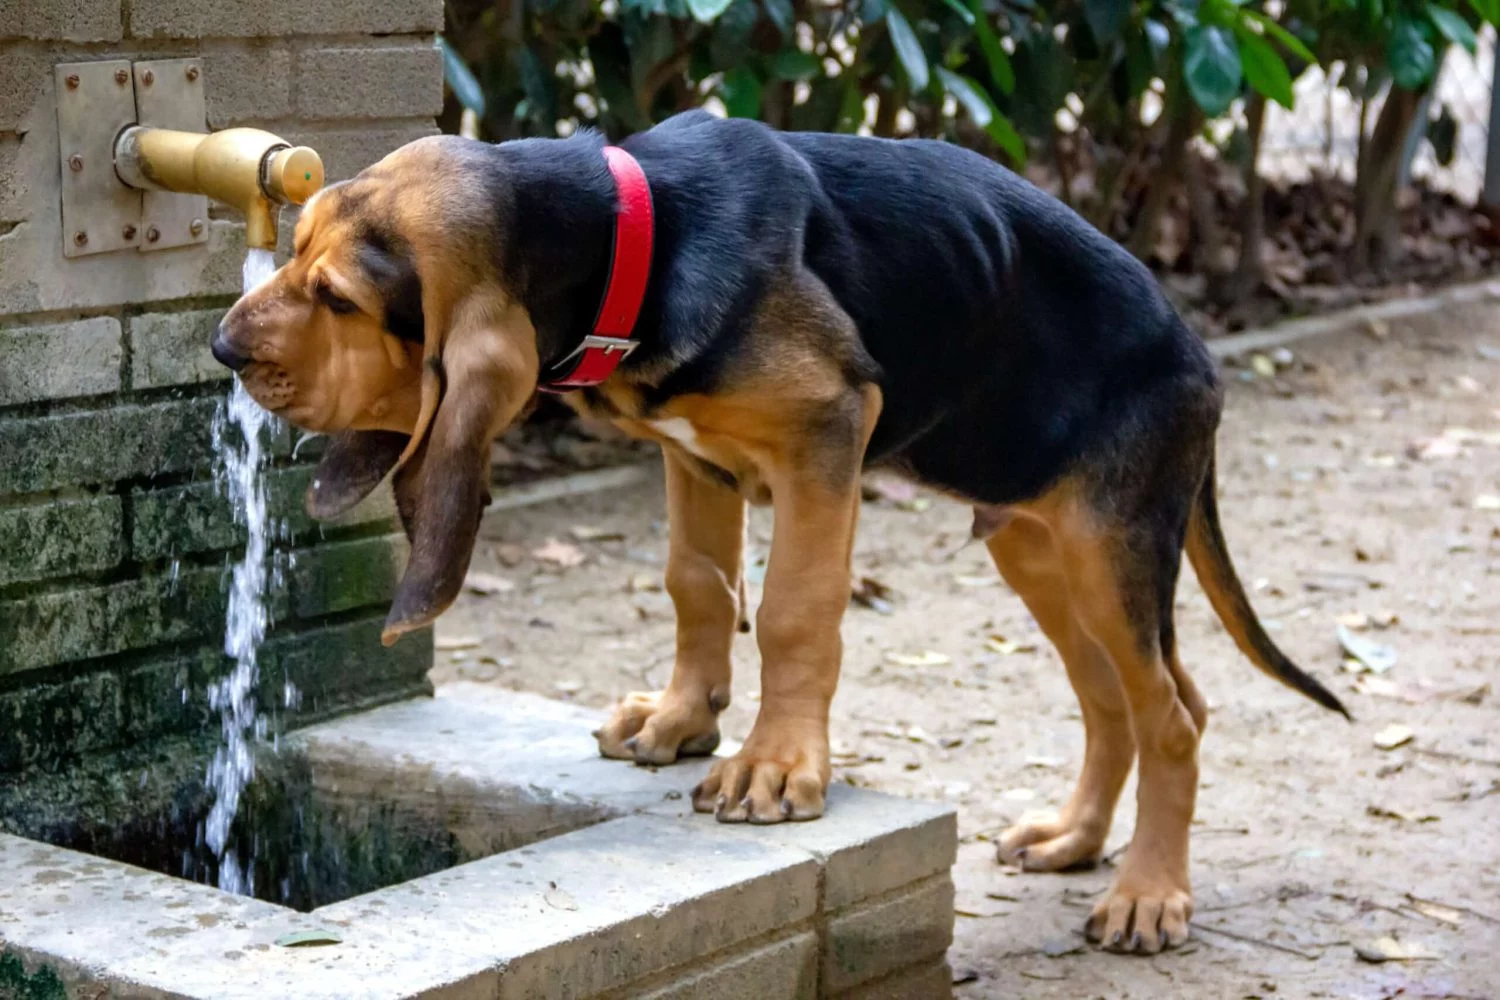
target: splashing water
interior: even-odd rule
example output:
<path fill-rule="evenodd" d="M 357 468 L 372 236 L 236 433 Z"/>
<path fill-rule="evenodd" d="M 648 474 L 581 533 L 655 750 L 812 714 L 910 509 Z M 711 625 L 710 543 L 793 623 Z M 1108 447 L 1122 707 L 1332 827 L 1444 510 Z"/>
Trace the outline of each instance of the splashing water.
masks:
<path fill-rule="evenodd" d="M 242 791 L 255 776 L 252 742 L 265 736 L 265 718 L 258 713 L 255 692 L 259 676 L 257 654 L 270 620 L 265 601 L 268 583 L 275 584 L 278 567 L 270 559 L 271 534 L 264 473 L 266 461 L 265 438 L 274 418 L 253 400 L 237 376 L 231 394 L 215 416 L 212 432 L 217 461 L 216 478 L 229 499 L 237 522 L 245 526 L 248 540 L 241 561 L 233 568 L 223 650 L 235 662 L 230 674 L 210 686 L 209 703 L 220 715 L 223 741 L 208 769 L 207 784 L 216 796 L 204 828 L 205 842 L 220 860 L 219 888 L 246 895 L 253 892 L 254 857 L 242 865 L 233 848 L 225 850 Z M 243 271 L 244 292 L 250 292 L 270 278 L 276 268 L 271 250 L 249 249 Z"/>

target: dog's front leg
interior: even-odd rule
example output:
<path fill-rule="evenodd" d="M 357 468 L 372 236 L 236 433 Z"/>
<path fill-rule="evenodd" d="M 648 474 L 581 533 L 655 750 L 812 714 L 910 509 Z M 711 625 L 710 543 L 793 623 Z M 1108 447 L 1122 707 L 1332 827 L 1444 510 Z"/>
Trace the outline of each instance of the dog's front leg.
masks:
<path fill-rule="evenodd" d="M 628 693 L 596 735 L 602 755 L 652 764 L 669 764 L 681 756 L 710 754 L 719 744 L 718 714 L 730 704 L 731 646 L 736 627 L 744 612 L 740 562 L 744 527 L 744 501 L 735 491 L 695 474 L 673 448 L 664 449 L 670 532 L 670 543 L 665 582 L 677 615 L 676 657 L 672 677 L 665 691 Z"/>
<path fill-rule="evenodd" d="M 872 386 L 833 405 L 838 415 L 812 424 L 797 445 L 771 457 L 764 468 L 775 511 L 774 535 L 756 629 L 762 661 L 760 710 L 752 730 L 738 754 L 718 763 L 692 794 L 696 811 L 713 813 L 722 822 L 776 823 L 786 819 L 803 820 L 820 817 L 831 772 L 828 735 L 829 707 L 837 685 L 842 649 L 840 623 L 850 595 L 850 564 L 859 503 L 859 475 L 865 446 L 879 411 L 880 395 Z"/>

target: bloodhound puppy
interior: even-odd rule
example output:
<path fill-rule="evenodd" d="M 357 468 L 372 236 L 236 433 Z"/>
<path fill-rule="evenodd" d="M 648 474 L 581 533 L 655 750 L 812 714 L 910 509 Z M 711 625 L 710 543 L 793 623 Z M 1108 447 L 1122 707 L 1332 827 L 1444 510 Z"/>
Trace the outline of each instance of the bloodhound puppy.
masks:
<path fill-rule="evenodd" d="M 1087 919 L 1089 937 L 1117 950 L 1151 953 L 1186 940 L 1192 907 L 1187 863 L 1206 705 L 1178 656 L 1172 608 L 1183 549 L 1236 644 L 1259 669 L 1331 710 L 1345 711 L 1333 694 L 1287 659 L 1259 624 L 1231 564 L 1216 509 L 1213 453 L 1223 394 L 1213 361 L 1141 264 L 1053 198 L 983 157 L 949 144 L 787 132 L 694 111 L 610 147 L 596 134 L 488 145 L 449 136 L 418 140 L 309 202 L 296 228 L 295 257 L 227 314 L 212 347 L 263 405 L 301 428 L 334 434 L 306 501 L 318 518 L 343 512 L 390 475 L 412 550 L 387 621 L 385 641 L 430 624 L 459 593 L 487 497 L 489 446 L 541 389 L 663 446 L 671 523 L 666 583 L 678 615 L 676 666 L 666 691 L 628 695 L 597 735 L 602 754 L 656 765 L 713 751 L 730 693 L 731 641 L 743 614 L 742 545 L 745 502 L 775 505 L 774 538 L 756 630 L 762 663 L 760 715 L 746 741 L 693 791 L 694 807 L 725 822 L 773 823 L 819 817 L 830 776 L 828 714 L 838 677 L 862 469 L 881 463 L 974 504 L 974 531 L 1060 653 L 1081 705 L 1087 744 L 1077 789 L 1056 818 L 1009 828 L 1000 855 L 1030 871 L 1058 870 L 1098 860 L 1127 774 L 1140 764 L 1138 823 L 1112 888 Z"/>

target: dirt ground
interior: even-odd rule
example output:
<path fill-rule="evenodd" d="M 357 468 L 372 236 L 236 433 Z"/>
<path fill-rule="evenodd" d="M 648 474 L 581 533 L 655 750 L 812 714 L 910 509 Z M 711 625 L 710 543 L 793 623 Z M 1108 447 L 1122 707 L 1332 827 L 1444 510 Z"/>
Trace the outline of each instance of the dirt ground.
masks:
<path fill-rule="evenodd" d="M 1283 647 L 1343 696 L 1357 719 L 1350 725 L 1260 675 L 1236 653 L 1188 571 L 1177 602 L 1182 657 L 1210 701 L 1191 863 L 1197 910 L 1190 944 L 1153 958 L 1111 956 L 1083 945 L 1081 922 L 1112 876 L 1109 866 L 1077 874 L 1024 874 L 996 865 L 991 837 L 1027 810 L 1060 806 L 1082 760 L 1082 723 L 1060 661 L 976 545 L 967 545 L 968 509 L 940 497 L 888 487 L 864 504 L 854 572 L 890 588 L 889 609 L 851 606 L 844 623 L 846 654 L 833 722 L 836 779 L 889 793 L 951 801 L 960 815 L 956 937 L 950 956 L 959 997 L 1500 997 L 1500 728 L 1500 484 L 1500 305 L 1486 323 L 1390 330 L 1388 339 L 1354 333 L 1307 343 L 1277 376 L 1236 369 L 1220 445 L 1221 506 L 1230 543 L 1260 613 Z M 651 485 L 511 511 L 480 546 L 474 570 L 498 576 L 489 595 L 466 593 L 440 624 L 437 679 L 468 678 L 604 707 L 628 690 L 663 686 L 671 670 L 673 612 L 660 584 L 666 545 L 662 488 Z M 752 635 L 737 640 L 734 703 L 723 718 L 726 735 L 743 739 L 757 709 L 758 663 Z M 1394 666 L 1366 649 L 1381 673 L 1354 673 L 1344 665 L 1337 633 L 1341 620 L 1352 637 L 1395 651 Z M 752 601 L 771 536 L 770 511 L 754 511 L 751 533 Z M 1125 847 L 1133 824 L 1133 782 L 1109 840 L 1112 852 Z M 1358 958 L 1357 947 L 1409 956 L 1377 965 Z"/>

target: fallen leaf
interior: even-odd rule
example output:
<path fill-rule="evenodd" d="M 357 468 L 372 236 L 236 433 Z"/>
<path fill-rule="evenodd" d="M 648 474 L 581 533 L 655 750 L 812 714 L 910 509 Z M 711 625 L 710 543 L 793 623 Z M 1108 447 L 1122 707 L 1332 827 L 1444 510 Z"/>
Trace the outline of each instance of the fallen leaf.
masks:
<path fill-rule="evenodd" d="M 441 651 L 473 649 L 482 643 L 478 637 L 465 635 L 459 636 L 445 636 L 439 635 L 434 642 L 435 649 Z"/>
<path fill-rule="evenodd" d="M 1489 683 L 1483 683 L 1476 687 L 1468 690 L 1454 693 L 1451 699 L 1467 704 L 1479 706 L 1492 689 Z"/>
<path fill-rule="evenodd" d="M 627 590 L 632 593 L 651 592 L 659 592 L 663 590 L 663 585 L 661 580 L 657 575 L 648 573 L 641 573 L 630 576 L 627 586 Z"/>
<path fill-rule="evenodd" d="M 1337 638 L 1344 651 L 1365 669 L 1375 673 L 1385 673 L 1397 663 L 1397 653 L 1390 647 L 1356 635 L 1341 622 L 1337 627 Z"/>
<path fill-rule="evenodd" d="M 1463 921 L 1460 912 L 1449 907 L 1427 901 L 1412 899 L 1407 903 L 1406 907 L 1439 922 L 1458 927 Z"/>
<path fill-rule="evenodd" d="M 1374 746 L 1382 750 L 1392 750 L 1404 745 L 1414 739 L 1414 732 L 1407 726 L 1396 722 L 1383 728 L 1375 734 L 1373 740 Z"/>
<path fill-rule="evenodd" d="M 1045 768 L 1049 769 L 1061 767 L 1066 762 L 1064 757 L 1055 756 L 1029 755 L 1025 757 L 1023 766 L 1028 767 Z"/>
<path fill-rule="evenodd" d="M 333 931 L 317 929 L 301 931 L 287 934 L 275 939 L 275 946 L 292 948 L 336 945 L 342 943 L 342 937 Z"/>
<path fill-rule="evenodd" d="M 1420 823 L 1437 822 L 1441 818 L 1436 815 L 1428 814 L 1412 814 L 1390 807 L 1373 804 L 1367 806 L 1366 814 L 1373 817 L 1393 819 L 1404 822 Z"/>
<path fill-rule="evenodd" d="M 584 553 L 575 546 L 557 540 L 549 537 L 541 547 L 532 551 L 532 556 L 539 561 L 557 566 L 561 568 L 571 568 L 580 565 L 585 559 Z"/>
<path fill-rule="evenodd" d="M 851 599 L 858 604 L 882 614 L 891 614 L 895 611 L 891 602 L 896 595 L 892 588 L 875 578 L 868 576 L 856 578 L 851 589 Z"/>
<path fill-rule="evenodd" d="M 1013 641 L 998 633 L 993 633 L 986 638 L 986 648 L 1001 655 L 1011 655 L 1024 652 L 1034 652 L 1037 648 L 1036 643 Z"/>
<path fill-rule="evenodd" d="M 1036 797 L 1036 793 L 1033 789 L 1024 787 L 1019 787 L 1005 790 L 1000 797 L 1005 800 L 1019 802 L 1033 801 Z"/>
<path fill-rule="evenodd" d="M 1045 941 L 1042 946 L 1042 953 L 1050 958 L 1057 958 L 1085 951 L 1085 943 L 1075 938 L 1068 938 L 1056 938 Z"/>
<path fill-rule="evenodd" d="M 1474 509 L 1485 511 L 1500 511 L 1500 495 L 1488 494 L 1482 494 L 1477 496 L 1473 502 Z"/>
<path fill-rule="evenodd" d="M 464 583 L 464 588 L 474 593 L 489 596 L 511 592 L 516 589 L 516 584 L 507 578 L 492 574 L 480 572 L 469 572 L 465 578 Z"/>
<path fill-rule="evenodd" d="M 1418 704 L 1426 701 L 1433 697 L 1429 693 L 1413 689 L 1388 679 L 1369 674 L 1361 674 L 1355 681 L 1353 688 L 1356 693 L 1377 697 L 1401 701 L 1410 704 Z"/>
<path fill-rule="evenodd" d="M 524 561 L 527 555 L 526 550 L 521 546 L 509 543 L 502 543 L 494 546 L 493 551 L 496 559 L 508 568 L 512 568 Z"/>
<path fill-rule="evenodd" d="M 1256 374 L 1266 378 L 1274 377 L 1278 371 L 1274 362 L 1269 356 L 1257 353 L 1250 357 L 1250 366 Z"/>
<path fill-rule="evenodd" d="M 997 586 L 1000 578 L 996 575 L 956 575 L 953 580 L 961 587 L 975 588 Z"/>
<path fill-rule="evenodd" d="M 953 968 L 951 975 L 951 983 L 957 985 L 977 981 L 980 977 L 980 973 L 971 967 L 958 966 Z"/>
<path fill-rule="evenodd" d="M 1408 961 L 1431 960 L 1439 957 L 1436 953 L 1420 945 L 1402 942 L 1391 936 L 1384 936 L 1367 943 L 1354 945 L 1354 949 L 1358 959 L 1375 964 L 1391 961 Z"/>
<path fill-rule="evenodd" d="M 569 534 L 575 540 L 581 542 L 620 541 L 625 539 L 624 533 L 617 530 L 589 526 L 579 525 L 570 527 Z"/>
<path fill-rule="evenodd" d="M 1371 626 L 1371 618 L 1362 612 L 1352 612 L 1337 616 L 1335 620 L 1338 625 L 1355 631 L 1363 631 Z"/>
<path fill-rule="evenodd" d="M 577 902 L 565 891 L 553 884 L 544 894 L 544 901 L 553 908 L 570 911 L 575 911 L 579 909 Z"/>
<path fill-rule="evenodd" d="M 929 650 L 916 654 L 906 654 L 888 650 L 884 655 L 884 659 L 892 664 L 911 667 L 932 666 L 944 666 L 952 663 L 951 657 L 936 651 Z"/>
<path fill-rule="evenodd" d="M 1500 347 L 1496 347 L 1483 343 L 1477 344 L 1477 352 L 1482 359 L 1493 361 L 1500 361 Z"/>
<path fill-rule="evenodd" d="M 583 686 L 581 682 L 572 680 L 562 680 L 554 683 L 553 688 L 564 695 L 572 695 L 581 691 Z"/>

